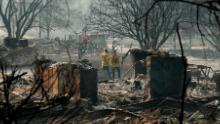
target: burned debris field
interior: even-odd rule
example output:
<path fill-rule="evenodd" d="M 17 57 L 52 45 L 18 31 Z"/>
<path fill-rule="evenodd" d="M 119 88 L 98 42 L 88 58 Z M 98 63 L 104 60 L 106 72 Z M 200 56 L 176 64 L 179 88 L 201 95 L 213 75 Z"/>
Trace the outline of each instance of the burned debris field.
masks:
<path fill-rule="evenodd" d="M 171 55 L 167 53 L 159 52 L 145 51 L 137 49 L 131 49 L 131 58 L 136 58 L 136 60 L 131 61 L 125 63 L 124 70 L 122 79 L 106 80 L 102 79 L 102 72 L 95 68 L 95 64 L 90 63 L 88 60 L 84 59 L 75 63 L 59 63 L 48 60 L 38 60 L 31 66 L 22 71 L 23 67 L 19 67 L 4 65 L 1 66 L 2 72 L 1 76 L 2 80 L 1 102 L 1 109 L 2 115 L 6 120 L 8 116 L 15 117 L 17 123 L 105 123 L 179 123 L 179 114 L 181 111 L 181 100 L 180 96 L 182 92 L 182 87 L 181 83 L 175 83 L 182 81 L 184 76 L 183 65 L 180 57 Z M 186 80 L 188 84 L 184 103 L 184 123 L 218 123 L 218 109 L 219 100 L 218 91 L 219 85 L 216 83 L 219 79 L 219 73 L 212 70 L 212 67 L 202 65 L 188 64 Z M 143 57 L 147 57 L 145 61 L 137 62 Z M 130 69 L 125 65 L 135 65 Z M 13 118 L 8 118 L 7 122 L 13 120 Z M 12 112 L 10 116 L 8 114 L 9 110 Z M 30 68 L 31 72 L 25 72 Z M 5 83 L 10 84 L 4 87 Z M 9 106 L 6 105 L 8 99 Z M 9 95 L 6 97 L 5 93 Z"/>
<path fill-rule="evenodd" d="M 0 120 L 0 124 L 220 124 L 220 13 L 220 2 L 215 0 L 94 0 L 0 0 Z"/>

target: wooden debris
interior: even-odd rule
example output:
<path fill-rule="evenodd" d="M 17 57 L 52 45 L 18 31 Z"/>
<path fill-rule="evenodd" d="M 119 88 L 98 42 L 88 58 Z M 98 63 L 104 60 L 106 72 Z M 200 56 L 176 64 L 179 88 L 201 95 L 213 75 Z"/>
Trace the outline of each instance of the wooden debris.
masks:
<path fill-rule="evenodd" d="M 43 81 L 43 86 L 45 90 L 46 91 L 48 92 L 50 96 L 55 97 L 53 96 L 58 96 L 67 95 L 76 99 L 76 101 L 79 100 L 80 96 L 80 89 L 79 91 L 80 85 L 80 74 L 78 70 L 77 72 L 77 65 L 73 64 L 67 64 L 69 63 L 64 64 L 54 64 L 48 67 L 43 67 L 40 64 L 36 71 L 36 76 L 39 76 L 34 78 L 41 78 L 39 79 Z"/>

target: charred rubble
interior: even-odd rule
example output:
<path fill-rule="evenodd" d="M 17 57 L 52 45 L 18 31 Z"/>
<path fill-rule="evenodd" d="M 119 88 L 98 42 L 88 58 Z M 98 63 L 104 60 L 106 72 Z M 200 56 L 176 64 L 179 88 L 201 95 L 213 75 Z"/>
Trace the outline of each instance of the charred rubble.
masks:
<path fill-rule="evenodd" d="M 174 55 L 161 51 L 156 52 L 152 51 L 143 51 L 135 49 L 130 52 L 133 59 L 132 68 L 129 73 L 133 75 L 128 79 L 124 79 L 102 82 L 98 81 L 98 70 L 86 59 L 73 63 L 57 63 L 50 60 L 39 60 L 34 63 L 34 71 L 33 75 L 20 74 L 16 73 L 16 67 L 11 73 L 1 72 L 1 89 L 0 93 L 1 99 L 0 105 L 1 119 L 3 123 L 15 122 L 20 123 L 82 123 L 169 123 L 178 123 L 178 119 L 180 110 L 181 99 L 180 98 L 184 74 L 183 65 L 180 56 Z M 220 76 L 218 71 L 213 71 L 210 67 L 188 63 L 186 80 L 188 85 L 185 101 L 184 119 L 184 123 L 219 123 L 219 82 Z M 7 67 L 2 65 L 3 70 Z M 211 71 L 214 76 L 210 76 Z M 7 102 L 8 98 L 12 101 Z M 6 87 L 7 83 L 11 85 Z"/>

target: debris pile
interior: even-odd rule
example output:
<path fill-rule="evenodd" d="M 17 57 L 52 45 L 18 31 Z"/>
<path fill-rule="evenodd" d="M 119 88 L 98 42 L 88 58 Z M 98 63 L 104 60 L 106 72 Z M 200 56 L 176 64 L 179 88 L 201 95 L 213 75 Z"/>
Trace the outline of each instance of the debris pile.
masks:
<path fill-rule="evenodd" d="M 181 58 L 177 56 L 173 56 L 163 53 L 153 53 L 153 54 L 145 56 L 144 60 L 139 63 L 142 67 L 143 63 L 145 68 L 145 73 L 136 73 L 134 78 L 126 79 L 121 79 L 98 82 L 98 75 L 97 71 L 88 60 L 79 60 L 76 64 L 68 63 L 54 63 L 50 61 L 40 61 L 36 63 L 35 70 L 32 81 L 26 78 L 18 78 L 21 80 L 16 80 L 15 87 L 10 89 L 14 102 L 19 105 L 16 101 L 21 101 L 27 98 L 28 96 L 38 85 L 35 86 L 36 80 L 42 83 L 42 87 L 38 88 L 41 89 L 29 99 L 19 110 L 18 121 L 24 123 L 30 118 L 32 118 L 31 123 L 35 124 L 44 122 L 47 123 L 104 123 L 130 123 L 134 124 L 145 123 L 162 123 L 171 124 L 179 122 L 179 117 L 181 101 L 178 96 L 179 96 L 182 89 L 183 77 L 183 66 Z M 220 97 L 218 96 L 219 82 L 219 74 L 217 71 L 212 75 L 208 73 L 209 67 L 205 67 L 200 65 L 188 65 L 187 72 L 187 94 L 185 100 L 184 119 L 184 123 L 206 124 L 207 123 L 220 123 Z M 4 98 L 4 92 L 0 92 L 2 98 L 0 106 L 0 112 L 5 112 L 4 107 L 5 103 Z M 45 99 L 41 99 L 44 94 Z"/>
<path fill-rule="evenodd" d="M 144 100 L 144 81 L 138 77 L 136 80 L 120 80 L 116 81 L 113 83 L 100 83 L 98 86 L 99 102 L 107 106 L 112 107 L 128 104 L 130 104 L 139 101 L 139 102 Z"/>

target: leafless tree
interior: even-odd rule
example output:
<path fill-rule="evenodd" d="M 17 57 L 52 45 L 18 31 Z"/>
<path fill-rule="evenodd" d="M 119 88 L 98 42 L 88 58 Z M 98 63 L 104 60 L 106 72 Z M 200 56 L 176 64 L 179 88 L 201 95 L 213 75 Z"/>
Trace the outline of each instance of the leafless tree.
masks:
<path fill-rule="evenodd" d="M 0 16 L 7 31 L 8 35 L 8 37 L 12 38 L 21 39 L 26 33 L 28 31 L 34 27 L 36 27 L 32 24 L 34 23 L 37 16 L 44 8 L 46 8 L 49 3 L 53 1 L 54 0 L 46 0 L 48 1 L 42 0 L 0 0 Z"/>
<path fill-rule="evenodd" d="M 201 40 L 204 42 L 206 41 L 219 51 L 220 51 L 219 37 L 220 33 L 220 4 L 219 0 L 155 0 L 154 2 L 155 6 L 157 3 L 165 3 L 163 2 L 169 3 L 176 2 L 181 3 L 185 5 L 190 6 L 190 8 L 195 8 L 191 10 L 191 14 L 196 18 L 192 20 L 194 21 L 187 22 L 195 25 L 191 29 L 195 27 L 196 27 L 197 33 L 198 34 L 201 36 Z M 183 22 L 178 22 L 181 23 Z"/>
<path fill-rule="evenodd" d="M 163 3 L 157 4 L 153 11 L 146 20 L 142 20 L 134 21 L 139 18 L 150 8 L 154 1 L 152 0 L 114 0 L 99 0 L 91 5 L 91 15 L 90 17 L 92 28 L 113 33 L 122 36 L 131 38 L 136 40 L 139 44 L 142 49 L 146 49 L 151 48 L 156 49 L 160 48 L 163 43 L 173 34 L 175 27 L 176 23 L 180 20 L 183 14 L 183 7 L 176 3 L 166 4 L 168 3 Z M 149 22 L 145 26 L 145 21 Z"/>
<path fill-rule="evenodd" d="M 41 26 L 38 28 L 40 28 L 40 32 L 41 34 L 42 30 L 46 30 L 46 35 L 47 39 L 50 39 L 50 34 L 53 29 L 58 27 L 61 28 L 65 28 L 69 27 L 70 23 L 70 14 L 71 10 L 69 5 L 69 1 L 71 0 L 53 0 L 53 2 L 49 3 L 47 8 L 44 9 L 39 15 L 39 22 Z"/>
<path fill-rule="evenodd" d="M 198 25 L 197 28 L 199 29 L 199 33 L 200 33 L 202 39 L 207 42 L 211 44 L 217 51 L 220 51 L 220 41 L 219 43 L 220 37 L 220 24 L 219 20 L 220 15 L 219 11 L 216 11 L 214 12 L 208 9 L 200 8 L 197 13 L 199 18 L 198 17 L 197 24 Z"/>

